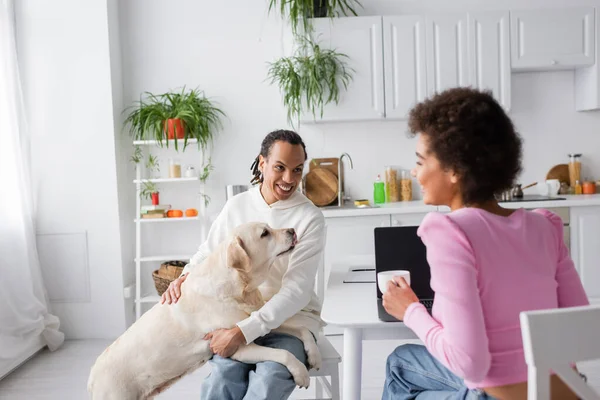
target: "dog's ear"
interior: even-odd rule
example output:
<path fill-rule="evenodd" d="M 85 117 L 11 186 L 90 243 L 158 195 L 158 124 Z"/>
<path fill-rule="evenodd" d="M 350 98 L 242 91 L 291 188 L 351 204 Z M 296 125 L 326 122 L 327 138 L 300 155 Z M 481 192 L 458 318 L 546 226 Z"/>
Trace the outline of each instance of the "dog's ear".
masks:
<path fill-rule="evenodd" d="M 230 267 L 240 270 L 245 271 L 249 268 L 250 262 L 249 256 L 245 250 L 243 245 L 243 241 L 236 235 L 232 240 L 228 247 L 227 252 L 227 262 Z"/>

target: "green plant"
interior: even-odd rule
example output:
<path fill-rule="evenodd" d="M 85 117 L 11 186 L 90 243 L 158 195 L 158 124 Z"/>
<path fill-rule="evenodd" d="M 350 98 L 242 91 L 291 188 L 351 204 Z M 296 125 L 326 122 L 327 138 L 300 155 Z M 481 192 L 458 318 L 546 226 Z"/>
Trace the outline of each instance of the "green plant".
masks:
<path fill-rule="evenodd" d="M 145 164 L 147 171 L 159 173 L 160 171 L 160 167 L 159 162 L 157 157 L 151 154 L 149 154 Z"/>
<path fill-rule="evenodd" d="M 140 193 L 140 197 L 145 198 L 148 200 L 151 198 L 152 193 L 154 193 L 158 192 L 158 190 L 157 185 L 153 182 L 148 181 L 144 181 L 142 189 Z"/>
<path fill-rule="evenodd" d="M 202 171 L 199 176 L 199 180 L 204 183 L 205 183 L 208 178 L 210 174 L 214 169 L 214 165 L 213 167 L 210 157 L 208 163 L 203 166 Z M 209 196 L 202 192 L 198 194 L 203 198 L 205 207 L 209 207 L 208 206 L 211 200 Z"/>
<path fill-rule="evenodd" d="M 140 163 L 143 157 L 142 151 L 140 147 L 139 146 L 135 146 L 135 149 L 133 154 L 130 159 L 130 161 L 137 165 L 138 164 Z"/>
<path fill-rule="evenodd" d="M 200 173 L 199 177 L 200 181 L 204 183 L 206 181 L 210 174 L 214 169 L 214 167 L 211 162 L 211 161 L 210 157 L 209 160 L 207 164 L 203 166 L 202 172 Z"/>
<path fill-rule="evenodd" d="M 164 139 L 168 148 L 169 142 L 165 136 L 165 124 L 168 119 L 179 119 L 183 122 L 184 132 L 184 150 L 187 146 L 188 139 L 192 138 L 197 139 L 199 148 L 203 150 L 211 143 L 216 130 L 222 128 L 221 117 L 225 116 L 224 112 L 216 106 L 197 89 L 186 91 L 185 87 L 179 92 L 169 92 L 157 95 L 147 92 L 133 105 L 123 111 L 128 113 L 124 123 L 129 126 L 129 131 L 135 140 L 156 140 L 162 145 Z M 174 140 L 175 149 L 178 150 L 178 141 Z"/>
<path fill-rule="evenodd" d="M 298 35 L 298 26 L 302 27 L 304 33 L 312 33 L 312 26 L 310 18 L 319 16 L 320 12 L 324 12 L 324 16 L 334 17 L 342 14 L 347 15 L 351 14 L 355 16 L 357 15 L 353 5 L 362 6 L 358 0 L 269 0 L 269 12 L 274 9 L 278 9 L 282 17 L 287 17 L 294 35 Z"/>
<path fill-rule="evenodd" d="M 311 40 L 302 38 L 294 55 L 290 57 L 285 57 L 269 64 L 268 78 L 270 78 L 272 84 L 277 84 L 283 96 L 283 102 L 287 110 L 288 122 L 294 127 L 294 120 L 298 120 L 304 107 L 316 117 L 318 112 L 322 118 L 324 106 L 331 102 L 339 103 L 340 84 L 346 89 L 352 78 L 352 69 L 347 66 L 347 56 L 330 49 L 323 49 L 316 43 Z"/>

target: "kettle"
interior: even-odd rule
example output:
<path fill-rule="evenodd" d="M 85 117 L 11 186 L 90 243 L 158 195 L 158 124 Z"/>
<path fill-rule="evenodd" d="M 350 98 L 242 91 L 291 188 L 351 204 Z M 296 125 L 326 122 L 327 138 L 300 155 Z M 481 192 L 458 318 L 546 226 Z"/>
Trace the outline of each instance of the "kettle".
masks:
<path fill-rule="evenodd" d="M 522 198 L 523 196 L 523 192 L 522 187 L 521 189 L 522 184 L 516 184 L 514 188 L 512 189 L 512 193 L 511 193 L 513 198 Z"/>

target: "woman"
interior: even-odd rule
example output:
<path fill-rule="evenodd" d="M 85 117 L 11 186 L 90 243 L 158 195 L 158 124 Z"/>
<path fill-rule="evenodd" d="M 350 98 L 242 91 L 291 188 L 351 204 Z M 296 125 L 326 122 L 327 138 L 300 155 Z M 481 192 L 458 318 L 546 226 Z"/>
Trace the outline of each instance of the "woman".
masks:
<path fill-rule="evenodd" d="M 427 257 L 431 270 L 431 287 L 436 292 L 431 316 L 402 278 L 395 278 L 395 284 L 390 282 L 382 302 L 388 313 L 405 322 L 426 345 L 401 345 L 388 358 L 383 399 L 463 399 L 470 398 L 527 399 L 527 367 L 524 359 L 519 318 L 520 311 L 588 305 L 588 300 L 563 240 L 562 221 L 557 215 L 547 211 L 510 210 L 501 207 L 493 196 L 511 187 L 521 169 L 521 140 L 508 116 L 490 94 L 466 88 L 454 88 L 438 94 L 415 107 L 410 113 L 409 126 L 411 133 L 418 136 L 414 174 L 422 189 L 425 204 L 449 206 L 450 214 L 430 213 L 423 221 L 417 232 L 427 247 Z M 554 399 L 575 398 L 554 375 L 552 382 Z"/>
<path fill-rule="evenodd" d="M 322 325 L 320 317 L 321 304 L 313 290 L 318 266 L 322 261 L 325 238 L 325 222 L 321 211 L 297 190 L 302 178 L 304 164 L 307 158 L 305 146 L 299 135 L 292 131 L 278 130 L 268 134 L 262 142 L 261 150 L 251 167 L 254 175 L 252 182 L 258 184 L 247 192 L 236 195 L 228 201 L 211 227 L 206 242 L 202 244 L 179 278 L 172 282 L 162 298 L 163 303 L 177 302 L 180 295 L 180 287 L 190 269 L 203 260 L 239 224 L 254 221 L 267 222 L 272 228 L 294 228 L 298 237 L 298 243 L 292 252 L 279 258 L 275 261 L 267 281 L 259 288 L 267 304 L 231 329 L 222 329 L 208 334 L 205 339 L 211 339 L 211 348 L 215 354 L 211 361 L 212 373 L 202 382 L 201 395 L 202 400 L 279 399 L 287 399 L 294 389 L 295 385 L 290 373 L 283 365 L 273 362 L 261 362 L 253 366 L 229 359 L 241 344 L 254 342 L 263 346 L 288 350 L 306 365 L 306 356 L 302 342 L 297 337 L 269 332 L 285 322 L 308 328 L 317 338 Z"/>

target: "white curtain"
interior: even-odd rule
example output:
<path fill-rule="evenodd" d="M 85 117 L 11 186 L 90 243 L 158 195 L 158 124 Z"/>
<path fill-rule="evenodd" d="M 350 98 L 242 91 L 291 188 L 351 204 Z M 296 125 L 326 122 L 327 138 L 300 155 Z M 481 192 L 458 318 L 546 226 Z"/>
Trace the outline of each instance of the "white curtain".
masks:
<path fill-rule="evenodd" d="M 51 351 L 56 349 L 64 342 L 64 334 L 58 330 L 59 322 L 57 317 L 49 313 L 47 296 L 43 281 L 36 247 L 35 224 L 35 216 L 30 169 L 29 137 L 24 110 L 18 65 L 15 35 L 14 0 L 0 0 L 0 378 L 3 372 L 2 367 L 13 366 L 32 354 L 25 354 L 32 349 L 37 342 L 47 346 Z"/>

